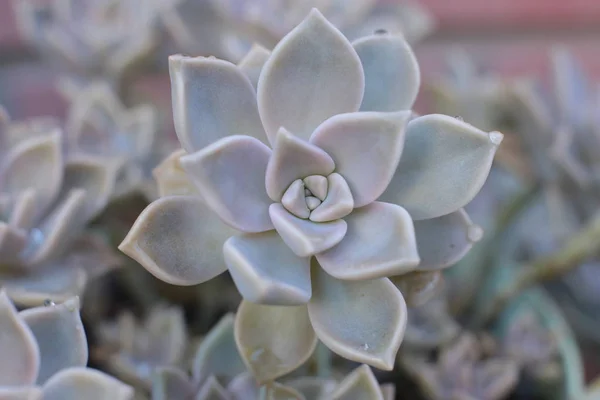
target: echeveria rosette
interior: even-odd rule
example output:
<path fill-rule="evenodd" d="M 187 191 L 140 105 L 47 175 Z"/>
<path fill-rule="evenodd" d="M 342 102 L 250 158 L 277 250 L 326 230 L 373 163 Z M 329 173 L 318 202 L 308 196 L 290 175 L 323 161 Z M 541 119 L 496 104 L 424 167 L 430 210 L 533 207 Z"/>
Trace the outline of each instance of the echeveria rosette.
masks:
<path fill-rule="evenodd" d="M 148 192 L 149 182 L 151 178 L 151 172 L 157 158 L 162 158 L 166 154 L 156 155 L 160 150 L 157 132 L 158 120 L 156 111 L 151 105 L 140 105 L 129 109 L 124 106 L 109 84 L 100 82 L 95 82 L 78 91 L 72 98 L 66 125 L 69 146 L 71 151 L 86 153 L 114 159 L 119 165 L 118 177 L 113 196 L 122 196 L 137 191 Z"/>
<path fill-rule="evenodd" d="M 72 296 L 80 294 L 90 273 L 100 272 L 108 251 L 106 246 L 89 245 L 91 236 L 81 235 L 86 223 L 104 207 L 114 187 L 116 169 L 113 163 L 104 159 L 87 155 L 65 153 L 62 130 L 54 120 L 41 118 L 17 123 L 4 118 L 0 125 L 0 284 L 16 303 L 26 306 L 39 305 L 47 299 L 63 301 Z M 82 255 L 87 260 L 81 264 Z"/>
<path fill-rule="evenodd" d="M 133 389 L 113 378 L 99 371 L 87 368 L 88 352 L 86 336 L 79 312 L 80 305 L 77 297 L 70 298 L 61 304 L 48 303 L 47 305 L 18 312 L 4 291 L 0 289 L 0 368 L 0 397 L 4 399 L 53 400 L 65 400 L 78 399 L 103 400 L 107 398 L 118 400 L 129 400 L 133 398 Z"/>
<path fill-rule="evenodd" d="M 417 242 L 423 243 L 421 262 L 426 270 L 447 267 L 449 259 L 459 259 L 472 244 L 468 234 L 474 228 L 461 208 L 472 199 L 484 182 L 502 134 L 488 134 L 452 117 L 437 115 L 413 118 L 410 110 L 419 89 L 419 69 L 413 54 L 403 37 L 380 33 L 351 43 L 315 9 L 277 45 L 271 54 L 257 46 L 240 66 L 212 58 L 170 57 L 175 127 L 184 152 L 175 153 L 156 170 L 164 194 L 173 188 L 180 195 L 163 197 L 150 205 L 140 216 L 120 248 L 156 276 L 172 284 L 191 285 L 204 282 L 228 269 L 244 299 L 236 315 L 237 339 L 244 360 L 258 381 L 268 381 L 291 371 L 309 357 L 318 339 L 344 357 L 385 369 L 391 369 L 406 325 L 406 305 L 400 292 L 387 277 L 414 271 L 418 266 Z M 418 237 L 422 231 L 439 241 Z"/>

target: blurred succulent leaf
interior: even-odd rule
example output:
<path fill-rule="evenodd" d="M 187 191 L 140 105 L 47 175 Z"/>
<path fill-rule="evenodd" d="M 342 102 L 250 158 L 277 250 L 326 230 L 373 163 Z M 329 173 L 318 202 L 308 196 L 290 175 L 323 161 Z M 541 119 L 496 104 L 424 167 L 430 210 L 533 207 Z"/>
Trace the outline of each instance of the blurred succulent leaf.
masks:
<path fill-rule="evenodd" d="M 349 280 L 360 280 L 371 279 L 405 273 L 414 270 L 419 262 L 419 258 L 412 219 L 404 209 L 398 205 L 380 202 L 374 202 L 368 205 L 355 210 L 345 218 L 347 225 L 347 230 L 346 234 L 339 244 L 330 249 L 316 255 L 317 260 L 327 273 L 338 279 Z"/>
<path fill-rule="evenodd" d="M 153 175 L 157 183 L 158 187 L 159 196 L 162 197 L 178 195 L 198 195 L 197 190 L 185 172 L 180 163 L 179 159 L 187 153 L 182 149 L 174 151 L 153 170 Z"/>
<path fill-rule="evenodd" d="M 255 303 L 273 305 L 300 305 L 305 304 L 309 301 L 312 294 L 310 276 L 310 257 L 299 257 L 286 245 L 277 232 L 270 231 L 262 233 L 235 236 L 227 240 L 223 248 L 225 261 L 236 285 L 245 300 Z"/>
<path fill-rule="evenodd" d="M 308 16 L 277 45 L 264 66 L 259 79 L 257 92 L 258 104 L 262 122 L 270 141 L 274 143 L 277 132 L 282 126 L 304 139 L 308 139 L 315 128 L 331 116 L 348 112 L 358 111 L 364 93 L 364 73 L 359 58 L 349 42 L 318 10 L 313 9 Z"/>
<path fill-rule="evenodd" d="M 265 385 L 264 396 L 260 396 L 260 400 L 307 400 L 304 395 L 299 392 L 295 389 L 276 382 Z"/>
<path fill-rule="evenodd" d="M 34 335 L 27 325 L 20 317 L 17 311 L 4 290 L 0 290 L 0 355 L 0 386 L 25 386 L 35 384 L 40 366 L 40 351 Z"/>
<path fill-rule="evenodd" d="M 395 384 L 391 383 L 387 383 L 389 384 L 384 384 L 380 385 L 380 388 L 382 395 L 383 400 L 394 400 L 396 397 L 396 388 Z"/>
<path fill-rule="evenodd" d="M 163 367 L 157 369 L 153 375 L 152 384 L 152 400 L 185 400 L 193 398 L 195 390 L 186 373 L 178 368 L 172 367 Z"/>
<path fill-rule="evenodd" d="M 260 389 L 253 376 L 249 372 L 245 372 L 240 374 L 231 380 L 228 385 L 227 390 L 233 400 L 253 400 L 258 398 Z"/>
<path fill-rule="evenodd" d="M 308 377 L 300 377 L 286 382 L 287 386 L 295 389 L 303 395 L 307 399 L 324 400 L 329 398 L 337 386 L 336 380 L 319 377 L 306 376 Z"/>
<path fill-rule="evenodd" d="M 265 174 L 271 153 L 271 149 L 256 139 L 248 136 L 235 135 L 219 140 L 197 152 L 180 158 L 181 164 L 210 208 L 224 221 L 231 226 L 241 231 L 250 233 L 267 231 L 273 228 L 268 212 L 268 207 L 271 202 L 265 189 Z M 231 192 L 235 188 L 235 195 Z"/>
<path fill-rule="evenodd" d="M 369 111 L 390 112 L 402 110 L 410 110 L 415 102 L 420 87 L 420 71 L 415 55 L 403 36 L 384 33 L 363 37 L 353 43 L 354 48 L 359 56 L 363 66 L 365 77 L 365 92 L 361 106 L 361 111 Z"/>
<path fill-rule="evenodd" d="M 198 196 L 168 196 L 160 199 L 152 203 L 141 213 L 119 249 L 137 261 L 156 277 L 169 283 L 187 286 L 202 283 L 226 271 L 226 266 L 222 259 L 222 245 L 235 231 L 222 223 L 202 201 Z"/>
<path fill-rule="evenodd" d="M 259 383 L 268 382 L 294 370 L 305 362 L 313 352 L 317 343 L 317 339 L 310 322 L 306 306 L 271 306 L 254 304 L 243 300 L 238 310 L 235 323 L 235 338 L 241 356 L 244 362 Z"/>
<path fill-rule="evenodd" d="M 72 367 L 82 367 L 86 366 L 88 359 L 87 339 L 79 312 L 80 308 L 79 298 L 74 297 L 60 304 L 31 308 L 20 312 L 19 315 L 28 326 L 35 337 L 39 347 L 41 362 L 37 380 L 37 384 L 43 384 L 52 376 L 62 370 Z"/>
<path fill-rule="evenodd" d="M 336 400 L 360 400 L 365 399 L 380 400 L 384 400 L 380 387 L 371 369 L 366 365 L 362 365 L 353 371 L 340 383 L 338 387 L 331 395 L 331 399 Z"/>
<path fill-rule="evenodd" d="M 391 370 L 405 330 L 407 313 L 405 301 L 396 287 L 386 278 L 355 282 L 338 280 L 327 274 L 314 261 L 311 273 L 313 282 L 313 296 L 308 305 L 310 320 L 320 340 L 334 352 L 350 360 L 365 363 L 384 370 Z"/>
<path fill-rule="evenodd" d="M 214 376 L 210 376 L 202 386 L 197 394 L 194 399 L 197 400 L 228 400 L 229 396 L 226 391 L 223 387 L 217 380 Z"/>
<path fill-rule="evenodd" d="M 217 323 L 203 339 L 194 356 L 192 367 L 192 375 L 195 382 L 201 383 L 210 376 L 214 376 L 224 382 L 228 382 L 239 376 L 246 370 L 245 365 L 240 357 L 236 344 L 234 331 L 235 315 L 229 312 Z"/>
<path fill-rule="evenodd" d="M 402 293 L 409 307 L 419 306 L 427 302 L 436 295 L 443 283 L 443 277 L 441 272 L 437 271 L 417 271 L 402 275 L 390 277 L 390 279 Z"/>
<path fill-rule="evenodd" d="M 432 114 L 413 119 L 408 124 L 403 154 L 393 179 L 381 200 L 399 204 L 406 208 L 415 221 L 442 216 L 456 211 L 471 201 L 481 188 L 487 177 L 497 148 L 504 136 L 498 132 L 487 133 L 455 118 L 437 114 Z"/>
<path fill-rule="evenodd" d="M 201 57 L 193 58 L 180 55 L 169 56 L 169 69 L 171 80 L 175 130 L 184 150 L 191 154 L 226 136 L 245 134 L 266 142 L 257 107 L 256 93 L 249 79 L 240 68 L 226 61 Z"/>
<path fill-rule="evenodd" d="M 42 400 L 43 394 L 42 389 L 38 387 L 30 386 L 32 387 L 0 387 L 0 399 L 5 400 Z"/>
<path fill-rule="evenodd" d="M 82 399 L 91 400 L 104 400 L 108 399 L 119 400 L 132 400 L 134 396 L 134 392 L 133 388 L 102 372 L 87 368 L 75 367 L 73 368 L 64 369 L 53 376 L 43 385 L 44 400 L 78 400 Z"/>
<path fill-rule="evenodd" d="M 246 55 L 242 58 L 238 64 L 238 66 L 246 75 L 250 80 L 255 90 L 257 87 L 260 74 L 264 65 L 271 54 L 269 50 L 259 44 L 255 43 L 250 49 Z"/>

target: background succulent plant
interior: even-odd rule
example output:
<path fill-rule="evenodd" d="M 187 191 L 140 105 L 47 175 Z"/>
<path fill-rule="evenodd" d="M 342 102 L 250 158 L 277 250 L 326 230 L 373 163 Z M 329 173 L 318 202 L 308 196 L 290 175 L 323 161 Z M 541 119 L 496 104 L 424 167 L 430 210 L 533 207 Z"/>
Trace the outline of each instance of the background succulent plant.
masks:
<path fill-rule="evenodd" d="M 117 400 L 129 400 L 133 398 L 133 389 L 112 377 L 94 369 L 86 368 L 88 353 L 86 337 L 79 313 L 79 299 L 75 297 L 57 305 L 49 301 L 46 305 L 18 312 L 3 289 L 0 293 L 0 349 L 2 356 L 0 363 L 0 392 L 4 398 L 19 399 L 44 399 L 57 400 L 85 398 L 103 400 L 107 398 L 113 398 Z"/>
<path fill-rule="evenodd" d="M 2 218 L 0 224 L 0 283 L 15 302 L 22 305 L 39 305 L 46 299 L 62 301 L 81 292 L 88 277 L 99 274 L 113 266 L 116 258 L 111 256 L 112 250 L 97 236 L 81 235 L 87 222 L 104 207 L 113 190 L 116 170 L 113 163 L 104 159 L 79 153 L 65 153 L 64 134 L 55 120 L 38 119 L 10 123 L 4 112 L 0 124 L 0 206 Z M 87 258 L 85 265 L 81 263 L 82 258 Z"/>

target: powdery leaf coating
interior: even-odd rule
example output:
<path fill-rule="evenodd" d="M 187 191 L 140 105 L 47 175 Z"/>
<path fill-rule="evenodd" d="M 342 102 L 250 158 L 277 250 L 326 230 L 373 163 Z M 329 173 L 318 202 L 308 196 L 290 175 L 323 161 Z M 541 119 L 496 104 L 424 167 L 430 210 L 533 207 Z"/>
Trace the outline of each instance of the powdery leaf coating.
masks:
<path fill-rule="evenodd" d="M 262 46 L 255 43 L 244 57 L 238 64 L 238 66 L 246 75 L 250 80 L 254 88 L 257 87 L 260 74 L 264 65 L 271 54 L 269 50 Z"/>
<path fill-rule="evenodd" d="M 306 361 L 312 354 L 317 344 L 317 338 L 311 326 L 306 306 L 269 306 L 254 304 L 243 300 L 238 309 L 235 324 L 235 339 L 243 361 L 259 383 L 268 382 L 296 369 Z"/>
<path fill-rule="evenodd" d="M 265 64 L 259 79 L 257 92 L 259 112 L 268 137 L 273 143 L 277 132 L 282 126 L 304 139 L 308 139 L 313 130 L 329 117 L 342 113 L 358 111 L 363 96 L 364 86 L 364 76 L 360 59 L 346 38 L 314 8 L 307 18 L 280 41 Z"/>
<path fill-rule="evenodd" d="M 456 211 L 471 201 L 481 188 L 487 177 L 496 151 L 503 137 L 499 132 L 486 133 L 464 122 L 449 116 L 433 114 L 415 118 L 408 123 L 403 154 L 394 177 L 381 199 L 405 207 L 414 220 L 427 219 L 442 216 Z"/>
<path fill-rule="evenodd" d="M 39 346 L 41 361 L 37 383 L 42 385 L 57 372 L 72 367 L 84 367 L 88 360 L 88 350 L 86 336 L 79 312 L 80 308 L 79 298 L 74 297 L 61 304 L 33 308 L 22 311 L 19 315 L 29 327 L 34 335 Z"/>
<path fill-rule="evenodd" d="M 209 207 L 224 221 L 231 226 L 244 232 L 263 232 L 273 228 L 268 212 L 268 207 L 272 202 L 267 195 L 265 188 L 265 175 L 272 150 L 256 139 L 248 136 L 236 135 L 222 139 L 203 149 L 193 154 L 181 157 L 180 161 L 182 166 L 194 183 Z"/>
<path fill-rule="evenodd" d="M 193 398 L 195 390 L 186 373 L 177 368 L 171 367 L 164 367 L 156 370 L 153 377 L 152 386 L 152 400 L 181 400 Z"/>
<path fill-rule="evenodd" d="M 257 107 L 256 93 L 250 81 L 238 67 L 226 61 L 209 58 L 174 55 L 169 57 L 169 69 L 171 80 L 173 113 L 176 133 L 183 148 L 190 154 L 207 146 L 224 137 L 232 135 L 249 135 L 266 142 Z"/>
<path fill-rule="evenodd" d="M 312 270 L 313 296 L 308 305 L 310 321 L 319 339 L 333 351 L 347 359 L 368 364 L 380 369 L 391 370 L 406 327 L 407 309 L 402 295 L 394 285 L 386 278 L 358 282 L 337 280 L 326 273 L 314 261 Z"/>
<path fill-rule="evenodd" d="M 351 280 L 363 280 L 398 275 L 414 270 L 417 266 L 419 261 L 413 224 L 409 215 L 403 208 L 394 204 L 379 202 L 375 202 L 355 210 L 345 218 L 348 228 L 347 233 L 339 244 L 330 249 L 316 255 L 317 260 L 327 273 L 338 279 Z"/>
<path fill-rule="evenodd" d="M 210 376 L 214 376 L 226 382 L 232 380 L 237 376 L 245 371 L 245 366 L 237 350 L 234 333 L 234 328 L 235 314 L 229 313 L 224 316 L 210 331 L 203 339 L 194 357 L 192 367 L 192 375 L 195 383 L 199 383 L 203 382 Z"/>
<path fill-rule="evenodd" d="M 277 232 L 270 231 L 264 233 L 235 236 L 229 239 L 224 246 L 224 258 L 235 283 L 245 300 L 255 303 L 270 305 L 302 305 L 308 302 L 312 294 L 310 276 L 310 257 L 298 257 L 284 242 Z"/>
<path fill-rule="evenodd" d="M 440 217 L 424 220 L 415 221 L 414 224 L 417 241 L 417 246 L 421 256 L 421 261 L 419 265 L 419 270 L 437 270 L 449 267 L 461 260 L 469 251 L 475 243 L 479 241 L 483 236 L 483 230 L 477 225 L 473 223 L 464 209 L 459 210 L 449 214 Z"/>
<path fill-rule="evenodd" d="M 227 267 L 223 261 L 222 250 L 223 243 L 236 232 L 224 224 L 197 196 L 170 196 L 158 200 L 150 204 L 140 215 L 119 248 L 123 252 L 137 261 L 156 277 L 169 283 L 185 286 L 198 284 L 209 280 L 225 271 Z"/>
<path fill-rule="evenodd" d="M 269 208 L 269 213 L 274 226 L 280 236 L 290 249 L 299 257 L 308 257 L 322 252 L 338 244 L 345 236 L 347 229 L 347 223 L 343 220 L 339 219 L 334 221 L 319 223 L 308 220 L 298 218 L 291 214 L 280 204 L 272 204 Z"/>
<path fill-rule="evenodd" d="M 108 375 L 96 370 L 85 368 L 76 367 L 62 370 L 47 381 L 43 387 L 44 396 L 44 400 L 104 400 L 108 399 L 115 400 L 132 400 L 134 396 L 134 392 L 133 388 L 123 383 Z"/>
<path fill-rule="evenodd" d="M 267 166 L 265 182 L 267 192 L 270 198 L 274 201 L 280 201 L 286 190 L 295 180 L 302 179 L 311 175 L 319 175 L 326 176 L 332 173 L 335 168 L 334 160 L 323 150 L 301 139 L 288 131 L 284 128 L 280 128 L 277 133 L 272 156 L 269 161 Z"/>
<path fill-rule="evenodd" d="M 365 91 L 360 111 L 368 111 L 390 112 L 402 110 L 410 110 L 415 102 L 420 86 L 420 72 L 416 58 L 411 48 L 402 35 L 376 34 L 359 39 L 352 44 L 361 60 L 363 66 L 365 78 Z"/>
<path fill-rule="evenodd" d="M 26 324 L 19 316 L 15 308 L 3 289 L 0 293 L 0 355 L 0 386 L 25 386 L 34 384 L 37 378 L 40 365 L 40 355 L 39 348 L 34 335 Z"/>
<path fill-rule="evenodd" d="M 366 365 L 362 365 L 353 371 L 340 383 L 338 387 L 331 395 L 331 400 L 362 400 L 366 399 L 375 400 L 384 400 L 381 390 L 377 381 L 370 368 Z"/>
<path fill-rule="evenodd" d="M 318 127 L 310 138 L 310 142 L 324 150 L 334 159 L 336 172 L 343 176 L 351 190 L 355 208 L 361 207 L 374 201 L 383 193 L 391 180 L 398 164 L 403 147 L 404 139 L 404 131 L 410 117 L 410 111 L 394 113 L 377 113 L 371 112 L 342 114 L 333 116 Z"/>

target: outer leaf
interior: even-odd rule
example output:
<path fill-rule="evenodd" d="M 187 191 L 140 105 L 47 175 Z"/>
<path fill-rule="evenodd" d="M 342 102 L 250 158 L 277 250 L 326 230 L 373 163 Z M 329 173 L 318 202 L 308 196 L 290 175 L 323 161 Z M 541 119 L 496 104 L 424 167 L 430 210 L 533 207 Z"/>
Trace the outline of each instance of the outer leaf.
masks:
<path fill-rule="evenodd" d="M 44 396 L 43 400 L 104 400 L 108 399 L 115 400 L 132 400 L 134 396 L 134 392 L 133 388 L 119 381 L 114 378 L 99 371 L 87 368 L 70 368 L 61 371 L 48 380 L 43 387 Z"/>
<path fill-rule="evenodd" d="M 26 324 L 19 316 L 15 308 L 4 290 L 0 290 L 0 355 L 0 386 L 24 386 L 34 384 L 38 375 L 38 371 L 40 364 L 40 357 L 39 348 L 34 335 Z"/>
<path fill-rule="evenodd" d="M 337 115 L 327 120 L 317 128 L 309 140 L 330 154 L 335 162 L 336 172 L 343 176 L 351 189 L 355 207 L 361 207 L 374 201 L 384 192 L 395 173 L 402 151 L 404 140 L 404 130 L 411 115 L 410 111 L 395 113 L 376 113 L 372 112 Z"/>
<path fill-rule="evenodd" d="M 250 81 L 238 67 L 228 62 L 210 58 L 174 55 L 169 57 L 169 68 L 171 79 L 173 110 L 176 133 L 183 148 L 189 153 L 197 151 L 224 137 L 231 135 L 249 135 L 264 141 L 265 137 L 257 110 L 256 93 Z"/>
<path fill-rule="evenodd" d="M 316 127 L 331 116 L 344 113 L 357 111 L 363 96 L 364 86 L 364 76 L 359 57 L 345 37 L 314 8 L 306 19 L 281 40 L 264 66 L 258 84 L 258 103 L 260 116 L 270 141 L 274 142 L 275 136 L 280 127 L 284 127 L 302 138 L 307 139 Z"/>
<path fill-rule="evenodd" d="M 394 204 L 379 202 L 373 202 L 367 206 L 354 210 L 345 220 L 348 225 L 348 231 L 340 243 L 328 250 L 316 255 L 317 259 L 325 271 L 338 279 L 351 280 L 371 279 L 401 274 L 414 270 L 419 262 L 413 224 L 409 215 L 403 208 Z"/>
<path fill-rule="evenodd" d="M 410 110 L 415 102 L 420 87 L 420 72 L 416 58 L 411 48 L 402 35 L 377 34 L 365 37 L 354 42 L 353 45 L 363 65 L 365 77 L 365 92 L 360 111 L 377 111 L 388 112 L 404 110 Z"/>
<path fill-rule="evenodd" d="M 461 260 L 468 252 L 477 241 L 481 240 L 483 233 L 482 229 L 473 223 L 463 208 L 457 211 L 440 217 L 425 220 L 415 221 L 415 230 L 419 252 L 421 256 L 421 261 L 419 265 L 419 270 L 437 270 L 451 266 Z"/>
<path fill-rule="evenodd" d="M 211 279 L 227 269 L 222 257 L 222 245 L 235 231 L 221 222 L 198 197 L 188 196 L 170 196 L 158 200 L 149 205 L 140 215 L 119 248 L 123 252 L 133 258 L 159 279 L 172 284 L 183 285 L 195 285 Z"/>
<path fill-rule="evenodd" d="M 386 278 L 357 282 L 342 281 L 333 278 L 319 268 L 315 261 L 312 269 L 313 279 L 313 296 L 308 305 L 310 319 L 319 339 L 333 351 L 350 360 L 366 363 L 380 369 L 391 370 L 406 327 L 407 310 L 403 297 L 396 287 Z"/>
<path fill-rule="evenodd" d="M 456 211 L 471 201 L 481 188 L 487 177 L 496 151 L 503 137 L 499 132 L 486 133 L 464 122 L 452 117 L 436 114 L 411 119 L 408 125 L 404 152 L 395 175 L 381 200 L 399 204 L 406 208 L 415 220 L 427 219 L 442 216 Z"/>
<path fill-rule="evenodd" d="M 331 396 L 331 400 L 361 400 L 365 399 L 380 400 L 384 400 L 381 390 L 377 381 L 370 368 L 366 365 L 363 365 L 357 368 L 342 381 Z"/>
<path fill-rule="evenodd" d="M 271 231 L 259 234 L 249 234 L 230 238 L 224 245 L 224 257 L 237 288 L 245 299 L 254 303 L 273 305 L 297 305 L 306 304 L 311 297 L 310 266 L 310 257 L 299 257 L 286 245 L 277 232 Z"/>
<path fill-rule="evenodd" d="M 20 317 L 25 321 L 35 336 L 40 350 L 41 362 L 37 383 L 42 384 L 59 371 L 72 367 L 84 367 L 88 360 L 88 349 L 86 336 L 79 312 L 80 308 L 79 298 L 75 297 L 68 300 L 62 304 L 38 307 L 25 310 L 20 313 Z"/>
<path fill-rule="evenodd" d="M 203 339 L 194 357 L 192 368 L 192 374 L 195 382 L 200 383 L 204 382 L 208 377 L 212 375 L 226 382 L 230 381 L 240 374 L 245 371 L 245 366 L 237 350 L 234 334 L 234 326 L 235 314 L 229 313 L 224 316 L 210 331 Z"/>
<path fill-rule="evenodd" d="M 316 347 L 317 339 L 310 323 L 306 307 L 302 306 L 291 307 L 258 305 L 243 300 L 238 310 L 235 325 L 235 337 L 237 345 L 243 360 L 258 382 L 263 383 L 273 380 L 294 370 L 308 359 Z"/>
<path fill-rule="evenodd" d="M 218 141 L 196 153 L 181 157 L 181 164 L 199 190 L 209 207 L 213 210 L 229 225 L 244 232 L 261 232 L 274 229 L 268 214 L 268 207 L 272 202 L 267 195 L 265 187 L 265 175 L 271 152 L 269 148 L 256 139 L 246 136 L 232 136 Z"/>

